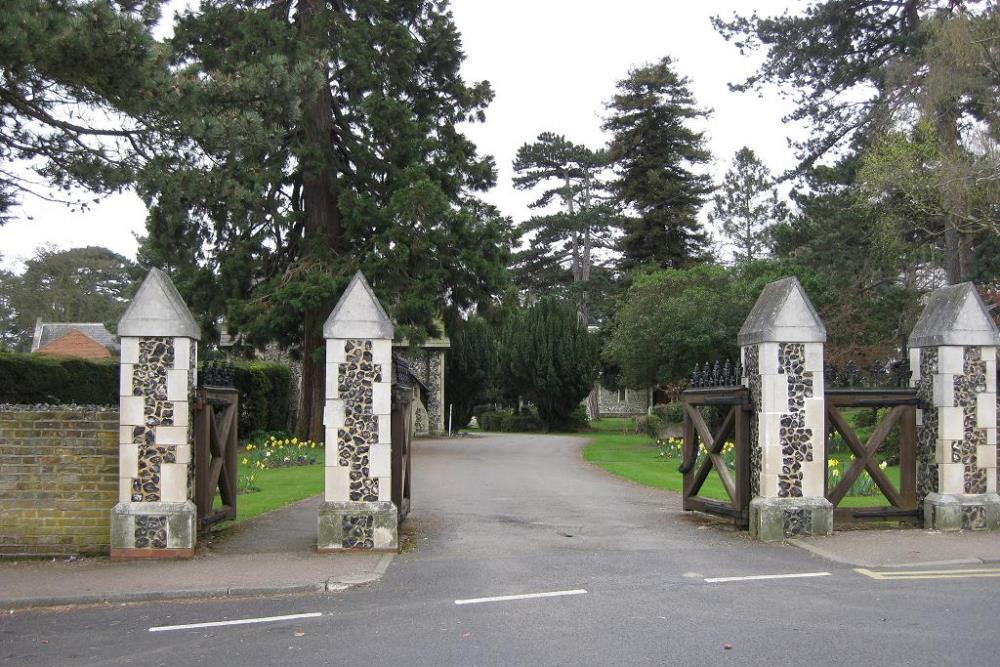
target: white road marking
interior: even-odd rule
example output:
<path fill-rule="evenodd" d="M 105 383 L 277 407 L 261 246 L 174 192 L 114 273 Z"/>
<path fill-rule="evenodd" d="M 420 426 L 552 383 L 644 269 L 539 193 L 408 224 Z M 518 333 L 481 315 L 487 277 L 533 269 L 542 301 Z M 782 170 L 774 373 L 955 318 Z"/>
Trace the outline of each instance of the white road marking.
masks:
<path fill-rule="evenodd" d="M 455 600 L 456 605 L 478 604 L 483 603 L 531 599 L 578 595 L 585 594 L 589 591 L 582 589 L 549 592 L 514 595 L 489 597 L 470 599 Z"/>
<path fill-rule="evenodd" d="M 156 632 L 191 629 L 252 624 L 319 617 L 323 614 L 320 612 L 297 614 L 232 620 L 226 621 L 211 622 L 166 626 L 149 627 L 149 632 Z"/>
<path fill-rule="evenodd" d="M 831 576 L 830 572 L 813 572 L 811 573 L 781 574 L 773 575 L 759 575 L 732 577 L 704 578 L 705 583 L 718 583 L 744 581 L 778 579 L 803 578 Z"/>

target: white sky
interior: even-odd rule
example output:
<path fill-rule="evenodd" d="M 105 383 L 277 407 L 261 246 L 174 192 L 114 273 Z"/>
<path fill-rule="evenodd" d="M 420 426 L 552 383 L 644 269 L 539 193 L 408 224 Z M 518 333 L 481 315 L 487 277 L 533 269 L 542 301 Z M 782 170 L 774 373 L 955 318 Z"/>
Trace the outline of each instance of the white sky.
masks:
<path fill-rule="evenodd" d="M 572 141 L 598 148 L 608 138 L 600 131 L 604 104 L 613 95 L 615 82 L 625 77 L 629 68 L 669 55 L 674 58 L 677 71 L 690 78 L 698 105 L 714 109 L 714 115 L 703 125 L 715 160 L 712 171 L 718 181 L 736 150 L 745 144 L 753 148 L 776 173 L 794 164 L 786 138 L 797 129 L 782 125 L 781 118 L 791 108 L 773 95 L 730 93 L 726 85 L 753 72 L 755 61 L 743 56 L 714 31 L 708 19 L 714 14 L 728 17 L 735 11 L 773 15 L 804 4 L 793 0 L 704 0 L 700 2 L 621 0 L 611 4 L 592 0 L 452 0 L 452 7 L 467 56 L 463 71 L 467 81 L 489 79 L 496 94 L 485 123 L 469 126 L 466 131 L 482 152 L 496 156 L 499 184 L 485 197 L 517 222 L 530 216 L 531 193 L 513 190 L 511 164 L 518 147 L 545 130 L 562 134 Z M 98 244 L 133 258 L 137 249 L 136 235 L 144 231 L 145 207 L 133 193 L 108 197 L 85 213 L 72 212 L 64 206 L 27 198 L 8 224 L 0 227 L 0 250 L 5 268 L 15 268 L 39 246 L 49 244 L 64 248 Z"/>

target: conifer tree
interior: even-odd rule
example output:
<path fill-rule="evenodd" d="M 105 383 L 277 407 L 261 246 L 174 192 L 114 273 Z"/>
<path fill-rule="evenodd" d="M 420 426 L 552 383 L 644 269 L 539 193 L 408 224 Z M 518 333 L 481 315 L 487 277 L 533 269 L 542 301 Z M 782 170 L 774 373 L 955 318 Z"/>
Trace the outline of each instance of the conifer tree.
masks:
<path fill-rule="evenodd" d="M 669 56 L 658 62 L 631 70 L 628 77 L 618 82 L 617 91 L 608 106 L 609 115 L 603 127 L 612 134 L 610 154 L 617 176 L 613 189 L 620 203 L 632 214 L 624 224 L 625 234 L 620 246 L 623 254 L 623 268 L 628 269 L 647 263 L 666 268 L 677 268 L 706 258 L 708 238 L 696 216 L 712 189 L 710 176 L 696 172 L 711 159 L 702 133 L 692 128 L 691 123 L 708 116 L 709 112 L 697 107 L 687 78 L 676 74 Z"/>
<path fill-rule="evenodd" d="M 264 2 L 207 0 L 178 20 L 173 41 L 177 84 L 168 100 L 180 138 L 164 152 L 161 168 L 147 171 L 142 190 L 151 207 L 145 257 L 170 266 L 193 304 L 221 310 L 228 304 L 229 324 L 256 346 L 275 339 L 303 356 L 303 384 L 296 432 L 301 438 L 323 439 L 322 324 L 353 272 L 362 268 L 396 322 L 398 333 L 414 341 L 437 330 L 434 323 L 444 309 L 468 308 L 498 291 L 503 284 L 510 240 L 507 220 L 475 197 L 495 181 L 493 158 L 482 156 L 460 130 L 461 122 L 481 120 L 492 93 L 487 82 L 468 84 L 461 78 L 462 43 L 445 1 L 304 0 Z"/>
<path fill-rule="evenodd" d="M 536 405 L 540 419 L 550 429 L 567 424 L 571 413 L 591 391 L 597 373 L 598 355 L 596 339 L 579 320 L 572 306 L 547 297 L 528 308 L 515 313 L 505 321 L 500 347 L 500 373 L 512 392 Z"/>
<path fill-rule="evenodd" d="M 519 285 L 533 287 L 550 295 L 556 294 L 559 286 L 567 287 L 582 322 L 589 323 L 596 284 L 592 282 L 592 271 L 595 267 L 595 249 L 612 247 L 610 227 L 615 215 L 608 204 L 607 186 L 601 174 L 608 166 L 607 151 L 595 150 L 567 141 L 565 137 L 546 132 L 539 135 L 535 142 L 522 145 L 518 150 L 513 166 L 515 173 L 514 184 L 517 189 L 533 190 L 541 187 L 540 196 L 529 206 L 542 209 L 555 201 L 561 205 L 559 212 L 533 217 L 520 226 L 521 235 L 526 237 L 527 246 L 515 258 L 515 272 Z"/>
<path fill-rule="evenodd" d="M 720 188 L 713 200 L 713 208 L 709 215 L 709 220 L 718 223 L 734 250 L 736 262 L 749 263 L 765 255 L 768 244 L 768 229 L 771 225 L 783 221 L 787 214 L 787 207 L 780 201 L 769 170 L 750 148 L 744 146 L 734 154 L 732 166 L 726 173 Z"/>
<path fill-rule="evenodd" d="M 152 36 L 152 28 L 159 18 L 162 0 L 118 1 L 79 1 L 6 0 L 0 13 L 0 225 L 12 215 L 12 210 L 26 195 L 86 206 L 67 192 L 77 185 L 95 192 L 113 192 L 128 185 L 148 158 L 147 137 L 159 125 L 154 105 L 167 74 L 162 47 Z"/>

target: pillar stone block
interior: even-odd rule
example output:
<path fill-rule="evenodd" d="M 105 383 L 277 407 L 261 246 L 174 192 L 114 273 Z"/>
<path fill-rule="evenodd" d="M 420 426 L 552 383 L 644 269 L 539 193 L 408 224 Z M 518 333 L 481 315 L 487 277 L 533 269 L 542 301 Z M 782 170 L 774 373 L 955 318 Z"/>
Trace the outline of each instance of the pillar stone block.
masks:
<path fill-rule="evenodd" d="M 113 559 L 192 557 L 196 541 L 196 509 L 193 501 L 192 432 L 189 412 L 196 384 L 197 342 L 200 338 L 199 327 L 168 276 L 158 269 L 152 268 L 119 323 L 118 332 L 121 340 L 119 502 L 111 511 L 111 554 Z"/>
<path fill-rule="evenodd" d="M 357 272 L 324 325 L 326 344 L 326 398 L 323 423 L 327 434 L 324 500 L 318 516 L 317 549 L 321 551 L 362 550 L 394 550 L 398 548 L 398 510 L 391 501 L 390 429 L 391 409 L 391 347 L 395 329 L 362 273 Z"/>
<path fill-rule="evenodd" d="M 982 299 L 971 282 L 942 288 L 932 293 L 909 339 L 913 375 L 911 381 L 923 403 L 919 414 L 917 454 L 917 491 L 924 508 L 924 526 L 938 530 L 1000 530 L 1000 497 L 997 493 L 996 422 L 997 413 L 996 358 L 998 331 Z"/>
<path fill-rule="evenodd" d="M 738 339 L 741 351 L 745 385 L 749 388 L 754 409 L 750 427 L 750 448 L 751 476 L 750 533 L 763 541 L 775 541 L 797 536 L 831 534 L 833 506 L 823 497 L 825 452 L 823 425 L 825 420 L 823 358 L 826 329 L 796 277 L 789 277 L 767 285 L 741 328 Z"/>

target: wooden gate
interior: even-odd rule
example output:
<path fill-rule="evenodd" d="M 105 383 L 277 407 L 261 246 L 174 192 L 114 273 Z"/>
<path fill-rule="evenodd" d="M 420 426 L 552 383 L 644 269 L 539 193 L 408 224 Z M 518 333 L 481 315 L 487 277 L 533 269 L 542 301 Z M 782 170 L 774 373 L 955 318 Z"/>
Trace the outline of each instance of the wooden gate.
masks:
<path fill-rule="evenodd" d="M 199 528 L 204 528 L 216 522 L 226 519 L 235 519 L 237 504 L 238 393 L 236 389 L 228 387 L 203 387 L 198 390 L 194 407 L 194 433 L 195 499 Z M 215 493 L 220 495 L 222 505 L 218 508 L 213 508 Z"/>
<path fill-rule="evenodd" d="M 683 509 L 731 517 L 738 528 L 745 529 L 749 526 L 750 487 L 749 482 L 749 424 L 751 407 L 747 388 L 731 385 L 711 387 L 697 387 L 685 390 L 682 394 L 684 413 L 684 461 L 679 469 L 683 474 Z M 729 500 L 704 497 L 701 492 L 713 468 L 721 481 Z M 699 409 L 702 405 L 720 408 L 724 416 L 720 424 L 713 434 Z M 732 435 L 734 468 L 731 472 L 725 460 L 724 447 Z M 703 445 L 704 453 L 701 463 L 697 465 L 699 450 Z"/>
<path fill-rule="evenodd" d="M 826 414 L 826 440 L 827 464 L 825 496 L 834 506 L 834 521 L 839 524 L 866 520 L 893 519 L 920 521 L 921 514 L 916 495 L 916 412 L 919 402 L 915 389 L 907 388 L 881 389 L 827 388 L 825 392 Z M 841 507 L 842 502 L 863 471 L 867 473 L 892 506 Z M 846 408 L 890 409 L 872 431 L 866 443 L 862 442 L 842 412 Z M 889 435 L 898 424 L 899 430 L 899 486 L 894 485 L 875 456 L 886 443 Z M 835 431 L 841 435 L 854 458 L 850 466 L 836 483 L 831 485 L 830 464 L 832 460 L 830 438 Z"/>
<path fill-rule="evenodd" d="M 411 498 L 410 482 L 411 478 L 411 442 L 413 430 L 412 414 L 413 388 L 413 379 L 405 359 L 394 355 L 393 364 L 393 383 L 391 417 L 391 469 L 392 479 L 391 500 L 396 506 L 400 524 L 410 512 Z"/>

